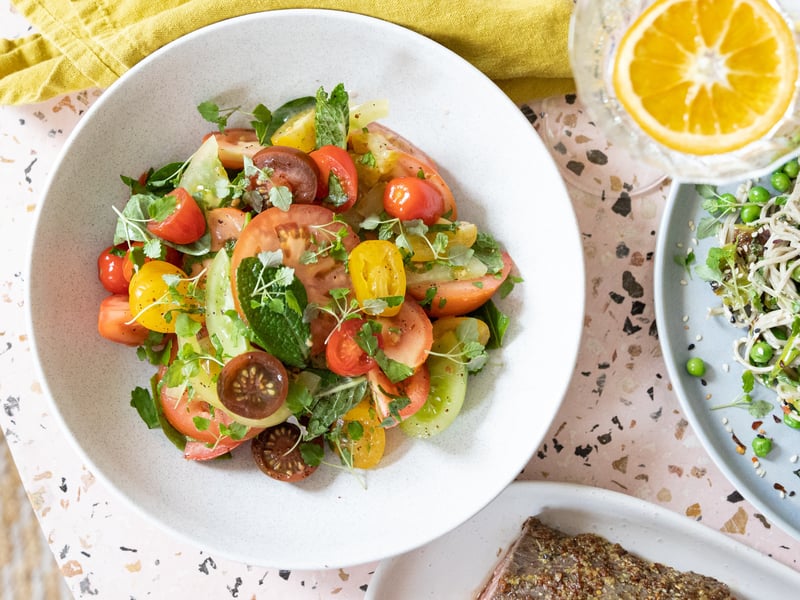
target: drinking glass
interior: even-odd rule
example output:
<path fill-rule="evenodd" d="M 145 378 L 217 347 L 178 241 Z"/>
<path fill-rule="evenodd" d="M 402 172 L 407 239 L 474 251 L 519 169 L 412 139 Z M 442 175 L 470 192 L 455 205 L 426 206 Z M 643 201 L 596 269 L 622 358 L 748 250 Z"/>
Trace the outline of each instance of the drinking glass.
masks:
<path fill-rule="evenodd" d="M 800 154 L 800 88 L 796 83 L 794 98 L 783 118 L 763 137 L 737 150 L 721 154 L 699 155 L 684 153 L 667 147 L 650 138 L 628 114 L 617 97 L 612 82 L 612 73 L 615 51 L 626 30 L 654 0 L 576 0 L 570 28 L 569 41 L 570 57 L 578 96 L 597 125 L 611 142 L 627 149 L 631 155 L 662 170 L 674 179 L 698 183 L 720 184 L 743 178 L 760 176 L 773 170 L 786 161 Z M 796 47 L 800 48 L 797 26 L 800 21 L 800 2 L 796 0 L 784 0 L 772 3 L 784 14 L 792 29 Z"/>

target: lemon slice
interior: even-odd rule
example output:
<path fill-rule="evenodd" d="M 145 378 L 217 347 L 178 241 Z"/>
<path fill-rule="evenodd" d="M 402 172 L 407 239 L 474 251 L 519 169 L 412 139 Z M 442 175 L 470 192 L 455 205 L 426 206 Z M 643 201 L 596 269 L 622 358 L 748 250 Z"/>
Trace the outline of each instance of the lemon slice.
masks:
<path fill-rule="evenodd" d="M 315 117 L 315 110 L 313 107 L 305 111 L 299 113 L 290 118 L 272 135 L 271 140 L 272 144 L 278 146 L 287 146 L 295 148 L 307 153 L 313 151 L 316 146 Z"/>
<path fill-rule="evenodd" d="M 766 135 L 785 115 L 796 93 L 798 66 L 798 56 L 793 33 L 787 21 L 767 0 L 656 0 L 628 29 L 620 42 L 613 66 L 613 84 L 618 98 L 631 117 L 654 139 L 667 147 L 686 153 L 700 155 L 718 154 L 738 149 Z"/>

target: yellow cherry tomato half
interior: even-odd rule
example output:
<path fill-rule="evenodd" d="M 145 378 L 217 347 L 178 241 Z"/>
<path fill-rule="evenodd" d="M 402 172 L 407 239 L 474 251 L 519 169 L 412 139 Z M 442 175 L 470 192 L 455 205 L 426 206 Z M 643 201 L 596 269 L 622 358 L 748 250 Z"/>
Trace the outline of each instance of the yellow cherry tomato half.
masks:
<path fill-rule="evenodd" d="M 153 331 L 165 333 L 174 333 L 176 318 L 179 313 L 187 313 L 194 319 L 200 321 L 202 316 L 198 314 L 198 303 L 192 293 L 191 284 L 186 275 L 179 267 L 164 261 L 155 260 L 144 263 L 132 277 L 129 286 L 129 294 L 130 310 L 137 322 Z"/>
<path fill-rule="evenodd" d="M 383 299 L 387 300 L 388 304 L 382 311 L 373 313 L 388 317 L 396 315 L 400 311 L 406 288 L 406 278 L 402 255 L 394 243 L 386 240 L 368 240 L 360 243 L 351 251 L 348 261 L 348 266 L 356 298 L 363 307 L 371 301 Z"/>
<path fill-rule="evenodd" d="M 343 420 L 341 444 L 343 448 L 347 450 L 352 458 L 352 467 L 362 469 L 369 469 L 375 467 L 383 457 L 385 450 L 386 437 L 385 430 L 380 425 L 380 419 L 370 401 L 365 399 L 351 409 L 344 415 Z"/>

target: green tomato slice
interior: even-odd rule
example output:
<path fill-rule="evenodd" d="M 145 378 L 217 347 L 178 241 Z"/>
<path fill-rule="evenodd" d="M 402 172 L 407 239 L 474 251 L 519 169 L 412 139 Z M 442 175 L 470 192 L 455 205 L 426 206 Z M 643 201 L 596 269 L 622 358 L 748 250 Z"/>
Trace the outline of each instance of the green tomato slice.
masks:
<path fill-rule="evenodd" d="M 407 435 L 418 438 L 426 438 L 439 434 L 451 425 L 460 412 L 466 396 L 468 373 L 465 365 L 456 362 L 446 356 L 430 355 L 426 361 L 430 375 L 430 390 L 426 403 L 415 413 L 400 423 L 399 427 Z M 434 343 L 433 350 L 437 352 L 448 353 L 459 343 L 454 331 L 447 331 Z"/>

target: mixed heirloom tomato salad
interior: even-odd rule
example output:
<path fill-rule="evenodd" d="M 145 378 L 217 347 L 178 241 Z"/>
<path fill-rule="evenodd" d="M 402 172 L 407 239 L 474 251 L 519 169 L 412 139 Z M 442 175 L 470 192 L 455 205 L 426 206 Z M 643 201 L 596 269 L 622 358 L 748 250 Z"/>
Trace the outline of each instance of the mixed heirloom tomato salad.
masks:
<path fill-rule="evenodd" d="M 312 96 L 295 99 L 272 111 L 260 104 L 249 114 L 251 128 L 228 128 L 228 119 L 240 110 L 204 102 L 197 107 L 203 117 L 216 124 L 189 159 L 123 179 L 132 193 L 118 216 L 113 241 L 98 257 L 99 280 L 110 293 L 99 306 L 98 329 L 107 340 L 137 347 L 138 356 L 158 367 L 149 387 L 136 387 L 130 402 L 150 428 L 161 428 L 191 461 L 217 458 L 249 441 L 257 466 L 278 480 L 297 481 L 312 473 L 330 451 L 345 468 L 372 468 L 383 457 L 387 431 L 395 427 L 412 437 L 429 437 L 447 428 L 456 417 L 465 399 L 468 375 L 483 368 L 489 348 L 499 346 L 509 321 L 491 299 L 513 288 L 512 260 L 489 234 L 458 218 L 456 199 L 431 159 L 412 144 L 376 121 L 387 113 L 386 102 L 371 102 L 352 108 L 342 83 L 328 94 L 322 87 Z"/>

